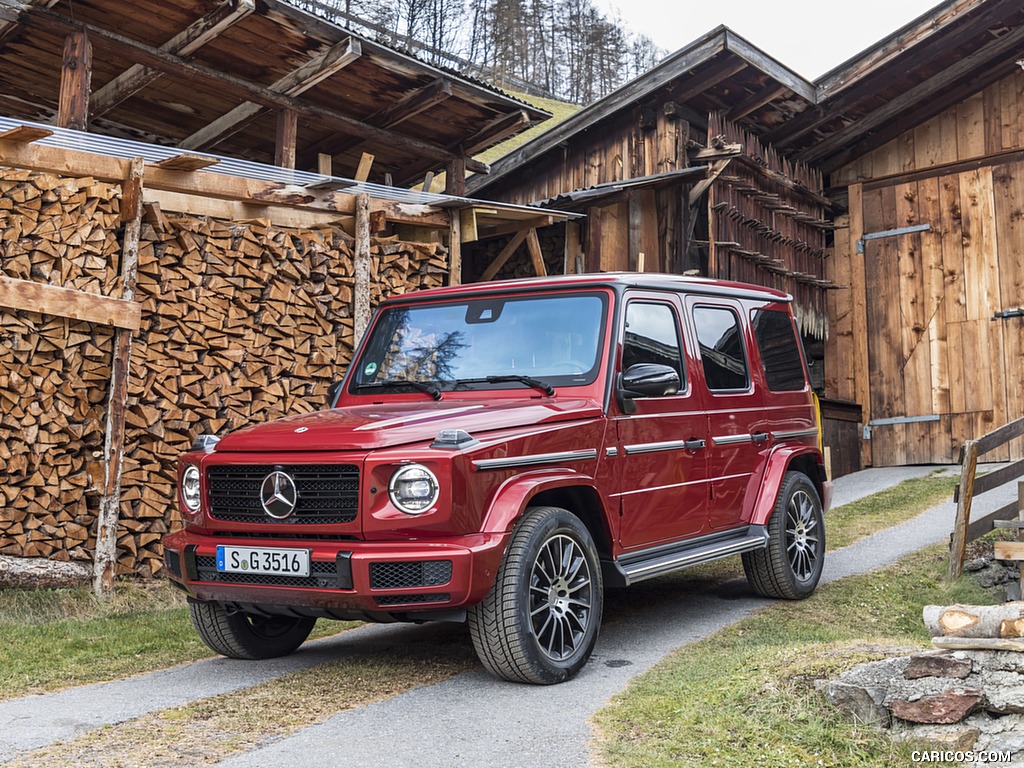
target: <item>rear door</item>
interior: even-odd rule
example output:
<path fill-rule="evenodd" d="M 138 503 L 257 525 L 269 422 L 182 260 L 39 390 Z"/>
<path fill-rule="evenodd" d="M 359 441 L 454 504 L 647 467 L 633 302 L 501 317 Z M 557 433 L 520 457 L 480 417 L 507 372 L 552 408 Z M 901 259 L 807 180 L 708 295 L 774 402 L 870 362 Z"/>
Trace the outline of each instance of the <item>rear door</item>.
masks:
<path fill-rule="evenodd" d="M 711 530 L 734 527 L 742 523 L 746 495 L 753 499 L 759 486 L 770 441 L 770 429 L 764 413 L 765 398 L 759 379 L 751 374 L 751 358 L 742 304 L 735 300 L 690 296 L 686 302 L 688 319 L 697 342 L 700 365 L 694 376 L 695 386 L 700 376 L 699 390 L 705 402 L 708 423 L 707 468 L 710 485 L 708 524 Z"/>

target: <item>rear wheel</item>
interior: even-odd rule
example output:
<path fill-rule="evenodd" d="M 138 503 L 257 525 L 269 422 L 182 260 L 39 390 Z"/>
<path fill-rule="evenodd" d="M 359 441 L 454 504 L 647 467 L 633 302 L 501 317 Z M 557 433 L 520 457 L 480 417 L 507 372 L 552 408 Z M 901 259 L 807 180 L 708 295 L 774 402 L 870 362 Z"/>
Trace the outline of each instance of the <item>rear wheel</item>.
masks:
<path fill-rule="evenodd" d="M 825 550 L 825 533 L 821 501 L 816 488 L 807 476 L 792 470 L 786 474 L 768 525 L 769 542 L 767 548 L 742 555 L 744 570 L 751 585 L 758 594 L 768 597 L 788 599 L 804 599 L 813 593 L 821 576 Z"/>
<path fill-rule="evenodd" d="M 470 609 L 468 619 L 474 646 L 484 666 L 496 676 L 510 681 L 543 684 L 559 683 L 574 677 L 589 659 L 597 638 L 603 607 L 603 583 L 595 545 L 587 528 L 574 514 L 557 507 L 530 508 L 515 529 L 492 588 L 482 603 Z"/>
<path fill-rule="evenodd" d="M 201 602 L 189 599 L 189 608 L 192 621 L 199 635 L 208 646 L 217 653 L 232 658 L 252 660 L 265 659 L 288 655 L 298 648 L 306 639 L 314 627 L 316 619 L 284 616 L 262 616 L 239 611 L 231 612 L 214 603 Z"/>

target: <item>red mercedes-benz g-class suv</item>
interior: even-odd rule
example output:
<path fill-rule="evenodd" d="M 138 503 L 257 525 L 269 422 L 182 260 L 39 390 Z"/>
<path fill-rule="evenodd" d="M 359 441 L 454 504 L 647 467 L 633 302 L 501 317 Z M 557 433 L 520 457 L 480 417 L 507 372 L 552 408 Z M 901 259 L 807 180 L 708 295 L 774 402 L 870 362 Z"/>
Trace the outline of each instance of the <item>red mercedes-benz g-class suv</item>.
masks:
<path fill-rule="evenodd" d="M 741 554 L 750 585 L 761 595 L 795 599 L 811 595 L 821 574 L 825 548 L 823 514 L 831 496 L 819 445 L 818 416 L 787 294 L 750 285 L 655 274 L 603 274 L 465 285 L 399 296 L 380 305 L 343 381 L 332 389 L 328 409 L 239 430 L 219 439 L 203 435 L 179 463 L 179 500 L 185 528 L 165 538 L 167 573 L 188 595 L 197 632 L 212 649 L 227 656 L 254 659 L 289 654 L 305 640 L 317 618 L 393 621 L 467 620 L 479 658 L 492 673 L 507 680 L 549 684 L 572 678 L 588 660 L 598 635 L 605 587 L 620 587 L 728 555 Z"/>

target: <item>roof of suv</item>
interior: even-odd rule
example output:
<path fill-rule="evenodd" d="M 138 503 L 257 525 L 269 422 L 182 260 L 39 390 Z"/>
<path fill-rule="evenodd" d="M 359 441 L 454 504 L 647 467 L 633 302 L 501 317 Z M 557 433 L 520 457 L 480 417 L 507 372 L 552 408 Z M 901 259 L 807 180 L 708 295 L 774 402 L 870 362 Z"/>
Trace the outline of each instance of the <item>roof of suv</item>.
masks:
<path fill-rule="evenodd" d="M 470 295 L 572 288 L 599 287 L 609 287 L 620 291 L 629 288 L 671 291 L 785 302 L 793 300 L 789 294 L 770 288 L 744 283 L 706 278 L 659 273 L 641 273 L 623 272 L 539 277 L 500 281 L 473 283 L 414 292 L 393 297 L 387 300 L 387 304 L 401 303 L 419 300 Z"/>

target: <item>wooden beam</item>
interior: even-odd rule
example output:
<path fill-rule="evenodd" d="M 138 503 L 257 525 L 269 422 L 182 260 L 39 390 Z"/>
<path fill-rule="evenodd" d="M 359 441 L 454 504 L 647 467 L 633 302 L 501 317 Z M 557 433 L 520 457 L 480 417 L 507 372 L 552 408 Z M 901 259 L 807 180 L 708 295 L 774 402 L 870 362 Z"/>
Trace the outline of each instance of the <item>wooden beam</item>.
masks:
<path fill-rule="evenodd" d="M 161 50 L 181 56 L 188 56 L 217 37 L 232 26 L 255 10 L 255 0 L 229 0 L 222 3 L 161 46 Z M 91 108 L 94 117 L 102 115 L 162 76 L 161 72 L 138 65 L 134 65 L 93 93 L 91 100 Z"/>
<path fill-rule="evenodd" d="M 776 84 L 767 87 L 749 97 L 735 106 L 727 113 L 726 118 L 731 121 L 736 121 L 748 115 L 772 101 L 774 99 L 788 91 L 786 85 Z"/>
<path fill-rule="evenodd" d="M 533 266 L 536 275 L 542 277 L 547 276 L 546 268 L 536 229 L 531 229 L 527 231 L 526 242 Z"/>
<path fill-rule="evenodd" d="M 370 172 L 375 158 L 373 154 L 363 152 L 361 157 L 353 179 L 359 182 L 364 182 L 368 181 Z"/>
<path fill-rule="evenodd" d="M 464 155 L 474 155 L 530 127 L 531 123 L 529 116 L 525 110 L 520 110 L 506 115 L 502 115 L 492 120 L 463 142 L 462 146 Z"/>
<path fill-rule="evenodd" d="M 163 211 L 176 212 L 233 221 L 264 219 L 278 226 L 307 229 L 331 225 L 342 227 L 351 235 L 354 231 L 354 216 L 341 214 L 337 212 L 260 204 L 203 197 L 192 194 L 146 188 L 146 203 L 154 203 Z"/>
<path fill-rule="evenodd" d="M 53 135 L 53 131 L 42 128 L 31 126 L 18 126 L 5 131 L 0 132 L 0 141 L 9 141 L 23 143 L 30 143 L 49 136 Z"/>
<path fill-rule="evenodd" d="M 508 260 L 522 244 L 526 238 L 528 230 L 523 230 L 516 233 L 509 242 L 492 262 L 481 276 L 480 281 L 485 282 L 493 279 Z"/>
<path fill-rule="evenodd" d="M 370 292 L 371 288 L 370 219 L 370 196 L 365 193 L 359 193 L 356 197 L 356 219 L 354 253 L 354 304 L 353 308 L 354 334 L 353 346 L 358 346 L 366 332 L 371 318 Z"/>
<path fill-rule="evenodd" d="M 473 207 L 456 211 L 453 211 L 453 215 L 458 214 L 460 219 L 460 242 L 463 243 L 475 242 L 479 239 L 477 217 L 477 211 Z"/>
<path fill-rule="evenodd" d="M 124 452 L 125 414 L 127 406 L 132 338 L 132 330 L 119 328 L 115 333 L 104 448 L 104 483 L 98 509 L 94 560 L 93 587 L 97 595 L 109 596 L 113 594 L 117 549 L 118 523 L 121 503 L 120 494 Z M 122 219 L 126 221 L 122 250 L 122 301 L 133 303 L 136 283 L 142 215 L 142 183 L 145 163 L 140 157 L 131 161 L 129 178 L 124 182 L 122 193 L 123 206 Z"/>
<path fill-rule="evenodd" d="M 994 556 L 996 560 L 1009 561 L 1024 561 L 1024 542 L 996 541 L 994 544 Z"/>
<path fill-rule="evenodd" d="M 689 206 L 693 207 L 707 190 L 728 166 L 732 158 L 726 157 L 712 162 L 710 171 L 708 177 L 700 181 L 691 188 L 688 199 Z"/>
<path fill-rule="evenodd" d="M 392 128 L 414 117 L 452 96 L 451 82 L 445 78 L 437 78 L 429 84 L 407 94 L 389 106 L 375 112 L 365 118 L 365 123 L 387 129 Z M 326 150 L 331 156 L 341 154 L 357 147 L 363 142 L 363 138 L 354 138 L 348 133 L 337 133 L 320 142 L 311 152 L 322 153 Z"/>
<path fill-rule="evenodd" d="M 535 229 L 552 225 L 555 221 L 554 217 L 546 214 L 525 219 L 513 220 L 498 225 L 490 226 L 478 221 L 478 234 L 481 239 L 502 236 L 531 229 Z"/>
<path fill-rule="evenodd" d="M 286 168 L 295 168 L 298 127 L 298 117 L 296 113 L 290 110 L 283 110 L 278 113 L 275 149 L 275 165 Z"/>
<path fill-rule="evenodd" d="M 89 114 L 89 102 L 92 72 L 92 46 L 87 34 L 83 31 L 73 31 L 65 38 L 58 104 L 57 126 L 83 131 L 88 130 Z"/>
<path fill-rule="evenodd" d="M 133 302 L 123 301 L 73 289 L 49 285 L 32 281 L 16 279 L 0 275 L 0 306 L 79 320 L 138 331 L 141 321 L 141 309 Z"/>
<path fill-rule="evenodd" d="M 321 53 L 267 87 L 268 92 L 294 97 L 303 93 L 361 57 L 361 45 L 358 40 L 349 38 Z M 207 148 L 220 142 L 242 129 L 263 111 L 263 105 L 247 101 L 180 142 L 179 146 L 190 149 Z"/>
<path fill-rule="evenodd" d="M 62 33 L 79 28 L 87 32 L 93 44 L 122 57 L 207 88 L 221 95 L 251 101 L 271 109 L 292 109 L 302 118 L 339 130 L 346 130 L 355 135 L 363 136 L 384 144 L 444 161 L 452 160 L 457 155 L 449 149 L 409 136 L 374 127 L 330 108 L 312 104 L 175 56 L 130 39 L 122 35 L 80 22 L 74 22 L 67 17 L 49 10 L 33 7 L 26 7 L 21 10 L 20 19 L 27 28 Z"/>
<path fill-rule="evenodd" d="M 154 162 L 153 166 L 164 170 L 177 171 L 195 171 L 210 167 L 219 163 L 220 159 L 186 153 L 182 153 L 160 161 Z"/>

